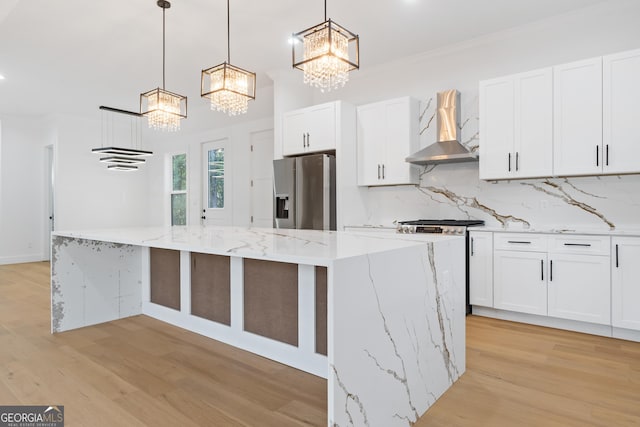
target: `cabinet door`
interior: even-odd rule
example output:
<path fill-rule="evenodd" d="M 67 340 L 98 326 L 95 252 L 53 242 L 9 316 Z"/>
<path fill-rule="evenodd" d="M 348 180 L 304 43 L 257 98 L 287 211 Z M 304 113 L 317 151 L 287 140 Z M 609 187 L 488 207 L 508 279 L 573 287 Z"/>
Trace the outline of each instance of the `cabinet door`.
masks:
<path fill-rule="evenodd" d="M 540 315 L 547 315 L 547 275 L 545 269 L 547 253 L 508 251 L 494 251 L 494 308 Z"/>
<path fill-rule="evenodd" d="M 413 184 L 418 183 L 417 176 L 412 165 L 404 159 L 417 150 L 418 128 L 418 108 L 417 101 L 409 98 L 402 98 L 397 100 L 392 100 L 386 104 L 386 137 L 382 179 L 382 183 L 386 185 Z"/>
<path fill-rule="evenodd" d="M 604 167 L 604 173 L 624 173 L 640 171 L 640 135 L 637 130 L 640 117 L 640 82 L 638 76 L 640 76 L 640 49 L 603 57 L 603 121 Z"/>
<path fill-rule="evenodd" d="M 612 326 L 617 327 L 640 330 L 640 265 L 638 261 L 640 258 L 640 238 L 634 237 L 614 237 L 612 243 Z"/>
<path fill-rule="evenodd" d="M 602 60 L 600 57 L 554 67 L 553 83 L 554 89 L 554 174 L 562 176 L 589 174 L 597 174 L 602 172 L 603 157 L 602 148 Z"/>
<path fill-rule="evenodd" d="M 470 304 L 487 307 L 493 307 L 493 233 L 487 232 L 470 232 L 469 246 L 469 294 Z"/>
<path fill-rule="evenodd" d="M 306 119 L 307 125 L 307 152 L 314 152 L 336 150 L 336 103 L 332 103 L 322 104 L 307 109 L 308 115 Z"/>
<path fill-rule="evenodd" d="M 515 81 L 515 137 L 514 156 L 512 168 L 515 176 L 521 178 L 551 176 L 553 172 L 552 164 L 553 158 L 553 117 L 552 68 L 547 68 L 517 75 Z"/>
<path fill-rule="evenodd" d="M 358 107 L 357 113 L 358 185 L 365 186 L 378 185 L 381 178 L 381 169 L 386 141 L 386 110 L 383 103 L 377 103 Z"/>
<path fill-rule="evenodd" d="M 581 321 L 610 325 L 611 321 L 610 306 L 611 302 L 610 291 L 610 257 L 553 253 L 549 254 L 548 316 Z"/>
<path fill-rule="evenodd" d="M 305 110 L 297 110 L 283 114 L 283 148 L 282 146 L 283 155 L 292 155 L 304 153 L 306 150 L 306 115 Z"/>
<path fill-rule="evenodd" d="M 514 82 L 512 77 L 480 82 L 480 92 L 479 97 L 480 101 L 479 112 L 480 116 L 479 173 L 480 179 L 498 179 L 510 177 L 514 161 L 513 157 L 514 133 Z"/>

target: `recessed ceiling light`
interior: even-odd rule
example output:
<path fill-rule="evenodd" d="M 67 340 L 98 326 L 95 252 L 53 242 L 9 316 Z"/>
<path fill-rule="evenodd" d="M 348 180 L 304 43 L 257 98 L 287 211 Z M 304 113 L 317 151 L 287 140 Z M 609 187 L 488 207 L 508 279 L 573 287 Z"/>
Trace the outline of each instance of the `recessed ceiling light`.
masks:
<path fill-rule="evenodd" d="M 0 80 L 4 80 L 6 78 L 4 76 L 0 74 Z"/>
<path fill-rule="evenodd" d="M 297 44 L 299 43 L 299 39 L 298 38 L 290 37 L 289 36 L 288 40 L 287 40 L 290 45 Z"/>

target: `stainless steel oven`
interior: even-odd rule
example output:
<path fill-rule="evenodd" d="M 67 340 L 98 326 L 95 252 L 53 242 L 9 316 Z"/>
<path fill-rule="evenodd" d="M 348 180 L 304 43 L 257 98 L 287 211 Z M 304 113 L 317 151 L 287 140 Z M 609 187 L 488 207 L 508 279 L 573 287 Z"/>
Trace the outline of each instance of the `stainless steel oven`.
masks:
<path fill-rule="evenodd" d="M 436 234 L 459 235 L 465 237 L 465 245 L 466 251 L 465 258 L 466 271 L 465 275 L 466 299 L 466 313 L 471 314 L 471 307 L 469 299 L 469 242 L 468 227 L 479 226 L 485 225 L 483 220 L 454 220 L 450 219 L 440 220 L 432 220 L 422 219 L 420 220 L 402 221 L 398 223 L 396 231 L 399 233 L 412 234 Z"/>

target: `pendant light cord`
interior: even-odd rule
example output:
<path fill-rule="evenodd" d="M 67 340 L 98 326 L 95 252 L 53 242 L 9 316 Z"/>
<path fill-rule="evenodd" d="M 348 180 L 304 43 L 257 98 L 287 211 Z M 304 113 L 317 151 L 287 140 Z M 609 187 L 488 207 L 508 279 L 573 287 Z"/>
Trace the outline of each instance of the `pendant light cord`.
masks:
<path fill-rule="evenodd" d="M 229 0 L 227 0 L 227 42 L 228 52 L 227 61 L 229 65 L 231 63 L 230 58 L 230 11 Z"/>
<path fill-rule="evenodd" d="M 165 15 L 166 9 L 167 8 L 163 7 L 163 49 L 162 53 L 163 57 L 163 91 L 165 88 Z"/>
<path fill-rule="evenodd" d="M 327 21 L 327 0 L 324 0 L 324 21 Z"/>

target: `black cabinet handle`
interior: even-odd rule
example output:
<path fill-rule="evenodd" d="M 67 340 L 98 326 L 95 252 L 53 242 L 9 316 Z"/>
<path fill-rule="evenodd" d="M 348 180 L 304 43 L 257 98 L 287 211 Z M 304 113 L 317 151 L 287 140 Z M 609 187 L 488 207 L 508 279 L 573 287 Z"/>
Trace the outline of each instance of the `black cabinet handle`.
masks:
<path fill-rule="evenodd" d="M 519 152 L 516 152 L 515 166 L 515 170 L 518 171 L 519 169 Z"/>
<path fill-rule="evenodd" d="M 473 256 L 474 256 L 474 239 L 475 238 L 471 237 L 470 242 L 470 255 Z"/>
<path fill-rule="evenodd" d="M 610 145 L 606 144 L 606 154 L 605 152 L 606 160 L 606 166 L 610 165 L 609 164 L 609 146 Z"/>
<path fill-rule="evenodd" d="M 599 166 L 599 146 L 596 146 L 596 166 Z"/>
<path fill-rule="evenodd" d="M 310 134 L 308 132 L 306 133 L 307 147 L 311 146 L 310 145 Z"/>
<path fill-rule="evenodd" d="M 510 173 L 511 169 L 511 153 L 508 153 L 508 170 Z"/>
<path fill-rule="evenodd" d="M 385 179 L 385 166 L 383 163 L 382 168 L 382 179 Z"/>
<path fill-rule="evenodd" d="M 201 216 L 201 219 L 204 220 L 206 219 L 206 216 Z"/>
<path fill-rule="evenodd" d="M 572 243 L 564 243 L 565 246 L 573 246 L 586 247 L 590 247 L 591 245 L 592 244 L 588 244 Z"/>
<path fill-rule="evenodd" d="M 616 268 L 620 267 L 619 266 L 619 252 L 618 254 L 619 249 L 619 245 L 617 243 L 615 246 L 615 250 Z"/>
<path fill-rule="evenodd" d="M 382 165 L 378 164 L 378 179 L 382 178 L 381 177 L 381 166 Z"/>
<path fill-rule="evenodd" d="M 544 281 L 544 260 L 541 260 L 541 280 Z"/>
<path fill-rule="evenodd" d="M 508 243 L 515 244 L 531 244 L 531 241 L 517 241 L 509 240 Z"/>
<path fill-rule="evenodd" d="M 550 281 L 554 280 L 553 279 L 553 262 L 551 259 L 550 264 L 549 282 Z"/>

